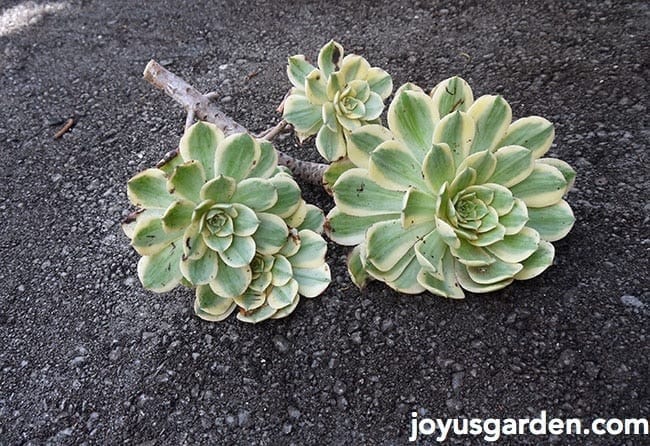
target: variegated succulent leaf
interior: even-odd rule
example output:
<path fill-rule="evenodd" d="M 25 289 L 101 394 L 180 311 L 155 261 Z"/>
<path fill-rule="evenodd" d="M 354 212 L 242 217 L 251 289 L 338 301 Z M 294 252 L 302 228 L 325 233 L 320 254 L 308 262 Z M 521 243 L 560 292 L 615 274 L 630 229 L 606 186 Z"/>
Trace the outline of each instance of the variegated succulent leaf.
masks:
<path fill-rule="evenodd" d="M 410 83 L 399 89 L 388 111 L 389 134 L 382 134 L 370 125 L 356 129 L 355 165 L 338 172 L 332 190 L 336 205 L 328 214 L 326 226 L 329 237 L 339 244 L 356 246 L 349 259 L 348 268 L 354 282 L 361 287 L 370 279 L 382 281 L 401 293 L 416 294 L 425 291 L 451 298 L 464 298 L 463 289 L 476 293 L 498 290 L 517 280 L 529 279 L 540 274 L 551 265 L 554 257 L 553 242 L 566 236 L 574 224 L 574 214 L 564 198 L 575 178 L 575 172 L 565 161 L 543 157 L 550 147 L 554 135 L 553 126 L 544 118 L 532 116 L 512 122 L 511 108 L 501 96 L 483 96 L 475 100 L 468 84 L 455 76 L 442 82 L 428 95 Z"/>
<path fill-rule="evenodd" d="M 313 297 L 321 293 L 330 282 L 329 270 L 325 260 L 325 242 L 320 235 L 324 222 L 324 212 L 302 200 L 300 188 L 290 175 L 277 167 L 277 154 L 272 146 L 243 133 L 226 137 L 215 125 L 199 122 L 186 130 L 180 142 L 178 155 L 172 167 L 148 169 L 134 176 L 127 184 L 128 198 L 139 209 L 123 227 L 135 250 L 143 256 L 138 263 L 138 275 L 144 287 L 156 292 L 168 291 L 181 284 L 196 288 L 195 311 L 203 319 L 215 321 L 225 319 L 235 308 L 240 308 L 240 319 L 251 322 L 288 315 L 297 304 L 299 295 Z"/>
<path fill-rule="evenodd" d="M 286 121 L 292 124 L 301 141 L 316 134 L 316 146 L 320 154 L 330 162 L 338 160 L 347 156 L 351 132 L 364 125 L 376 123 L 384 109 L 384 100 L 392 93 L 392 80 L 389 74 L 377 67 L 373 67 L 362 57 L 354 54 L 344 55 L 344 48 L 336 41 L 331 41 L 320 50 L 318 61 L 318 67 L 314 67 L 301 55 L 290 57 L 288 61 L 287 74 L 293 86 L 291 92 L 284 105 L 283 116 Z"/>

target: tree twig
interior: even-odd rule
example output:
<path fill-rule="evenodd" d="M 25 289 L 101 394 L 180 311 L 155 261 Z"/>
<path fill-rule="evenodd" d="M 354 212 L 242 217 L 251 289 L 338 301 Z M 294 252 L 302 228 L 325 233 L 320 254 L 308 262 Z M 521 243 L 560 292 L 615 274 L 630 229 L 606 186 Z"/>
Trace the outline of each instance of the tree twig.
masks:
<path fill-rule="evenodd" d="M 70 118 L 68 119 L 67 119 L 62 128 L 57 131 L 54 136 L 54 139 L 58 139 L 60 138 L 73 127 L 75 123 L 74 118 Z"/>
<path fill-rule="evenodd" d="M 268 141 L 272 141 L 276 136 L 285 131 L 289 123 L 283 119 L 279 123 L 272 127 L 260 133 L 257 137 L 261 139 L 264 139 Z"/>
<path fill-rule="evenodd" d="M 246 128 L 228 116 L 212 101 L 189 84 L 179 77 L 167 70 L 152 59 L 147 65 L 143 74 L 144 78 L 155 87 L 163 91 L 188 111 L 192 110 L 197 118 L 217 125 L 226 135 L 243 132 L 250 133 Z M 297 159 L 277 149 L 278 157 L 278 163 L 289 168 L 296 177 L 308 183 L 322 185 L 322 177 L 327 165 Z"/>

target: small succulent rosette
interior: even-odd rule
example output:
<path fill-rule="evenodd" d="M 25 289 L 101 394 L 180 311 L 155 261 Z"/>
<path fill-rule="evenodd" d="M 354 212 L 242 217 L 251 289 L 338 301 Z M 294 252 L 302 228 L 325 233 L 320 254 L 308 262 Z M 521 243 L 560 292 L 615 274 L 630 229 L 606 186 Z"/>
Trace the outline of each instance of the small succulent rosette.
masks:
<path fill-rule="evenodd" d="M 142 257 L 138 264 L 138 275 L 144 287 L 155 292 L 166 292 L 181 284 L 196 288 L 195 311 L 200 318 L 213 321 L 223 320 L 239 307 L 238 319 L 249 322 L 257 322 L 270 318 L 284 317 L 294 310 L 301 296 L 314 297 L 323 292 L 330 282 L 330 272 L 325 260 L 326 243 L 321 236 L 324 219 L 322 211 L 301 199 L 301 191 L 291 176 L 277 167 L 277 155 L 271 143 L 257 141 L 244 132 L 226 137 L 215 125 L 200 122 L 187 129 L 181 140 L 178 155 L 154 168 L 145 170 L 129 180 L 127 190 L 129 199 L 138 209 L 123 227 L 134 248 Z"/>
<path fill-rule="evenodd" d="M 371 66 L 362 56 L 352 54 L 344 56 L 343 47 L 335 41 L 331 41 L 320 50 L 318 58 L 318 69 L 313 66 L 301 55 L 290 57 L 288 62 L 287 73 L 293 87 L 284 105 L 283 116 L 286 121 L 292 124 L 300 140 L 316 135 L 316 146 L 320 154 L 327 160 L 331 162 L 345 157 L 347 153 L 348 136 L 350 132 L 368 123 L 376 123 L 384 108 L 384 100 L 392 93 L 392 79 L 384 70 Z"/>
<path fill-rule="evenodd" d="M 429 96 L 415 85 L 407 84 L 398 91 L 388 111 L 389 132 L 370 126 L 358 128 L 354 136 L 359 143 L 351 153 L 356 166 L 342 173 L 332 188 L 336 206 L 328 215 L 326 226 L 332 241 L 354 247 L 348 266 L 354 282 L 361 287 L 369 279 L 381 280 L 399 292 L 414 294 L 426 291 L 450 298 L 464 298 L 463 289 L 476 293 L 498 290 L 514 281 L 536 277 L 551 265 L 554 257 L 553 241 L 563 238 L 574 225 L 574 214 L 564 198 L 575 177 L 574 169 L 561 160 L 543 157 L 550 147 L 554 136 L 553 124 L 540 117 L 528 117 L 511 122 L 511 108 L 501 96 L 483 96 L 474 101 L 472 90 L 463 79 L 456 77 L 442 81 Z"/>

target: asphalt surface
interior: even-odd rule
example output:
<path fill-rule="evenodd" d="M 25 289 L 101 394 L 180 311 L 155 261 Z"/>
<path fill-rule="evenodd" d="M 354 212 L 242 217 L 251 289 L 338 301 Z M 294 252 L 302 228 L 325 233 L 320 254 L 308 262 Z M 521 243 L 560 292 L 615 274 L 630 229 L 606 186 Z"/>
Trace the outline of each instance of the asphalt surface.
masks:
<path fill-rule="evenodd" d="M 641 418 L 650 414 L 648 250 L 649 246 L 648 103 L 650 5 L 643 1 L 376 1 L 219 2 L 139 1 L 65 1 L 27 19 L 24 28 L 0 19 L 0 86 L 0 210 L 4 224 L 0 236 L 0 444 L 120 444 L 407 445 L 413 410 L 421 417 L 535 418 L 543 409 L 556 418 Z M 579 174 L 569 200 L 578 220 L 572 232 L 556 246 L 556 264 L 542 276 L 487 295 L 471 295 L 461 303 L 430 296 L 402 296 L 376 283 L 360 294 L 345 275 L 345 249 L 330 245 L 329 258 L 334 281 L 321 297 L 303 302 L 289 319 L 251 326 L 233 319 L 214 325 L 193 316 L 191 291 L 180 288 L 162 296 L 145 291 L 136 278 L 137 257 L 117 224 L 128 207 L 125 181 L 176 146 L 185 120 L 182 110 L 140 78 L 147 61 L 153 57 L 203 91 L 218 91 L 221 108 L 254 132 L 277 121 L 275 108 L 290 85 L 283 72 L 287 56 L 302 52 L 311 57 L 332 37 L 392 74 L 396 86 L 410 80 L 428 89 L 444 78 L 458 74 L 470 82 L 476 95 L 501 93 L 511 104 L 515 118 L 537 114 L 555 122 L 557 137 L 550 154 L 571 163 Z M 648 436 L 508 436 L 499 444 L 647 444 Z M 307 199 L 328 209 L 332 203 L 323 191 L 306 186 Z M 445 444 L 483 444 L 482 437 L 455 435 Z M 316 161 L 315 150 L 285 142 L 285 148 Z M 52 137 L 69 117 L 75 126 L 58 140 Z M 1 14 L 22 2 L 4 0 Z M 420 444 L 436 443 L 430 436 Z"/>

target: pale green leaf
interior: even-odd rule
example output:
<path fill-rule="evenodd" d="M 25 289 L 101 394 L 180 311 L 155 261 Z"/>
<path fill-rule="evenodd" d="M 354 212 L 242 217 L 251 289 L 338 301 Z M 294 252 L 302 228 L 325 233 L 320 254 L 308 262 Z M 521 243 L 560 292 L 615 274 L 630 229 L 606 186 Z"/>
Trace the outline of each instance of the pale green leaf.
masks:
<path fill-rule="evenodd" d="M 316 140 L 316 146 L 318 151 L 326 160 L 331 162 L 343 158 L 346 154 L 346 142 L 343 135 L 343 130 L 340 126 L 334 131 L 327 126 L 322 126 L 317 135 Z"/>
<path fill-rule="evenodd" d="M 400 217 L 399 213 L 384 214 L 364 216 L 353 216 L 343 213 L 337 206 L 329 212 L 327 218 L 326 232 L 329 238 L 338 244 L 349 246 L 353 246 L 363 242 L 367 229 L 375 223 L 386 220 L 392 220 Z"/>
<path fill-rule="evenodd" d="M 204 255 L 207 249 L 208 249 L 199 230 L 199 223 L 193 223 L 184 232 L 182 241 L 183 243 L 183 254 L 185 258 L 197 259 Z"/>
<path fill-rule="evenodd" d="M 499 218 L 499 223 L 504 226 L 506 235 L 512 235 L 517 233 L 525 226 L 529 219 L 527 206 L 523 201 L 517 198 L 514 198 L 514 205 L 511 211 Z"/>
<path fill-rule="evenodd" d="M 453 156 L 456 167 L 469 155 L 471 146 L 475 135 L 475 124 L 473 119 L 467 113 L 456 111 L 442 118 L 435 128 L 433 135 L 433 142 L 438 144 L 443 143 L 447 144 Z"/>
<path fill-rule="evenodd" d="M 214 157 L 218 144 L 225 138 L 223 133 L 215 124 L 199 121 L 186 130 L 180 141 L 179 146 L 180 152 L 185 161 L 196 160 L 202 165 L 205 171 L 206 178 L 214 178 Z"/>
<path fill-rule="evenodd" d="M 306 202 L 302 199 L 299 200 L 299 205 L 293 213 L 289 216 L 284 218 L 286 224 L 291 228 L 295 228 L 301 225 L 305 218 L 307 214 L 307 209 Z"/>
<path fill-rule="evenodd" d="M 488 213 L 481 218 L 481 224 L 477 230 L 478 233 L 483 233 L 487 232 L 496 228 L 499 223 L 499 217 L 496 210 L 492 207 L 488 207 Z"/>
<path fill-rule="evenodd" d="M 499 142 L 503 137 L 511 122 L 512 116 L 512 112 L 508 103 L 500 96 L 485 95 L 477 99 L 468 110 L 467 112 L 475 122 L 476 126 L 476 131 L 474 140 L 469 153 L 475 153 L 484 150 L 495 150 Z"/>
<path fill-rule="evenodd" d="M 139 260 L 137 268 L 138 276 L 144 288 L 159 293 L 165 292 L 169 291 L 178 285 L 182 277 L 180 269 L 180 262 L 183 250 L 178 244 L 173 243 L 168 245 L 162 250 L 151 256 L 144 256 Z"/>
<path fill-rule="evenodd" d="M 133 238 L 135 227 L 139 221 L 146 220 L 153 218 L 162 218 L 163 210 L 159 209 L 140 209 L 130 214 L 126 219 L 121 222 L 121 227 L 126 236 L 131 240 Z"/>
<path fill-rule="evenodd" d="M 553 124 L 541 117 L 535 116 L 532 116 L 519 119 L 511 124 L 508 128 L 504 136 L 497 146 L 500 147 L 512 145 L 522 146 L 528 148 L 533 154 L 534 159 L 540 158 L 548 151 L 552 144 L 555 134 Z"/>
<path fill-rule="evenodd" d="M 467 82 L 460 77 L 454 76 L 441 82 L 432 90 L 431 95 L 435 106 L 441 118 L 456 111 L 466 112 L 473 102 L 473 93 Z"/>
<path fill-rule="evenodd" d="M 203 185 L 200 191 L 200 197 L 203 201 L 200 206 L 202 210 L 206 209 L 217 203 L 229 203 L 237 188 L 237 184 L 233 178 L 228 177 L 220 175 L 210 180 Z M 205 204 L 206 200 L 210 200 L 210 205 Z"/>
<path fill-rule="evenodd" d="M 427 188 L 423 176 L 420 162 L 414 157 L 404 144 L 398 141 L 387 141 L 378 146 L 370 155 L 370 159 L 368 167 L 369 178 L 382 187 L 388 189 L 399 191 L 403 191 L 411 187 L 417 187 L 424 190 Z"/>
<path fill-rule="evenodd" d="M 475 246 L 482 247 L 488 246 L 499 241 L 504 239 L 505 233 L 505 229 L 503 225 L 497 223 L 496 227 L 484 232 L 477 233 L 478 237 L 476 240 L 468 240 L 468 242 Z"/>
<path fill-rule="evenodd" d="M 437 229 L 428 234 L 421 240 L 414 245 L 415 254 L 421 267 L 431 273 L 441 272 L 443 264 L 443 259 L 447 250 L 448 246 L 444 241 Z"/>
<path fill-rule="evenodd" d="M 318 57 L 318 64 L 320 70 L 327 79 L 334 71 L 339 70 L 344 54 L 344 50 L 341 45 L 333 40 L 332 40 L 320 49 Z"/>
<path fill-rule="evenodd" d="M 284 218 L 291 216 L 296 210 L 300 206 L 301 194 L 300 188 L 290 175 L 282 173 L 271 178 L 270 180 L 275 188 L 277 193 L 278 198 L 276 202 L 272 207 L 265 210 L 266 213 L 274 214 Z"/>
<path fill-rule="evenodd" d="M 322 107 L 322 120 L 325 126 L 335 133 L 338 130 L 340 126 L 337 119 L 336 111 L 332 102 L 325 102 Z"/>
<path fill-rule="evenodd" d="M 521 271 L 523 267 L 520 263 L 510 263 L 497 260 L 493 263 L 485 266 L 467 266 L 467 271 L 470 278 L 476 283 L 485 285 L 496 284 L 500 282 L 506 281 L 514 278 L 515 274 Z"/>
<path fill-rule="evenodd" d="M 348 85 L 350 87 L 352 96 L 364 103 L 369 99 L 371 91 L 367 81 L 365 80 L 356 79 L 349 82 Z"/>
<path fill-rule="evenodd" d="M 445 243 L 451 248 L 456 248 L 460 247 L 460 240 L 457 235 L 452 226 L 451 226 L 445 221 L 439 218 L 435 218 L 437 231 Z"/>
<path fill-rule="evenodd" d="M 275 311 L 270 318 L 273 319 L 278 319 L 286 317 L 292 313 L 300 302 L 300 296 L 299 293 L 291 304 L 281 309 Z"/>
<path fill-rule="evenodd" d="M 505 235 L 503 240 L 493 243 L 485 248 L 505 263 L 515 263 L 522 262 L 533 254 L 538 248 L 540 240 L 540 236 L 538 232 L 528 227 L 524 227 L 519 233 L 512 235 Z"/>
<path fill-rule="evenodd" d="M 292 304 L 298 297 L 298 288 L 299 290 L 298 282 L 294 279 L 290 279 L 287 283 L 281 286 L 273 286 L 270 293 L 268 294 L 267 301 L 268 305 L 276 310 L 284 308 Z"/>
<path fill-rule="evenodd" d="M 299 250 L 292 256 L 288 258 L 289 261 L 293 267 L 306 268 L 312 268 L 320 266 L 321 264 L 325 262 L 325 256 L 327 249 L 327 244 L 321 236 L 310 230 L 303 230 L 298 233 L 301 242 Z"/>
<path fill-rule="evenodd" d="M 197 203 L 200 201 L 200 192 L 206 181 L 205 171 L 201 163 L 195 160 L 191 160 L 176 167 L 168 181 L 168 188 L 169 192 L 178 197 Z"/>
<path fill-rule="evenodd" d="M 328 100 L 326 88 L 326 82 L 322 73 L 318 70 L 314 70 L 305 77 L 305 94 L 311 104 L 322 105 Z"/>
<path fill-rule="evenodd" d="M 538 248 L 536 252 L 522 262 L 523 269 L 514 276 L 516 280 L 526 280 L 537 276 L 546 270 L 553 262 L 555 251 L 554 246 L 547 241 L 541 240 Z"/>
<path fill-rule="evenodd" d="M 217 277 L 209 283 L 209 285 L 213 292 L 222 297 L 227 298 L 234 298 L 241 295 L 245 292 L 252 280 L 252 273 L 249 265 L 237 268 L 230 267 L 218 259 Z"/>
<path fill-rule="evenodd" d="M 168 232 L 183 230 L 191 224 L 191 220 L 194 209 L 194 203 L 184 200 L 179 200 L 172 203 L 166 211 L 162 218 L 162 225 L 164 230 Z"/>
<path fill-rule="evenodd" d="M 297 267 L 293 269 L 293 277 L 297 282 L 299 287 L 298 290 L 299 294 L 309 298 L 315 297 L 321 294 L 327 287 L 331 281 L 331 275 L 329 267 L 327 263 L 325 263 L 313 268 L 299 268 Z"/>
<path fill-rule="evenodd" d="M 275 187 L 271 181 L 267 179 L 257 178 L 246 178 L 238 183 L 234 194 L 231 201 L 234 203 L 240 203 L 256 211 L 264 211 L 275 205 L 278 199 L 278 195 Z"/>
<path fill-rule="evenodd" d="M 207 250 L 203 256 L 197 259 L 183 258 L 180 263 L 180 269 L 184 277 L 188 281 L 194 286 L 201 285 L 205 285 L 216 278 L 218 265 L 217 254 L 211 250 Z"/>
<path fill-rule="evenodd" d="M 367 259 L 371 261 L 380 271 L 387 271 L 397 264 L 397 263 L 416 242 L 432 231 L 435 227 L 434 222 L 427 222 L 420 224 L 413 225 L 406 229 L 402 227 L 400 220 L 390 220 L 376 223 L 367 230 Z"/>
<path fill-rule="evenodd" d="M 197 316 L 205 320 L 212 321 L 222 321 L 228 317 L 236 307 L 236 305 L 232 298 L 225 298 L 218 295 L 213 292 L 210 287 L 206 285 L 196 287 L 196 295 L 194 309 Z"/>
<path fill-rule="evenodd" d="M 461 299 L 465 297 L 463 292 L 456 279 L 454 264 L 454 258 L 448 250 L 443 257 L 441 271 L 434 273 L 423 269 L 418 272 L 417 281 L 427 290 L 437 295 L 444 297 L 456 299 Z"/>
<path fill-rule="evenodd" d="M 271 270 L 272 280 L 272 286 L 282 286 L 286 284 L 292 277 L 293 271 L 291 263 L 284 256 L 280 255 L 275 255 L 273 265 Z"/>
<path fill-rule="evenodd" d="M 348 170 L 357 167 L 354 163 L 347 158 L 343 158 L 333 162 L 328 166 L 323 174 L 323 178 L 322 180 L 324 189 L 331 195 L 332 193 L 332 187 L 336 182 L 341 175 Z"/>
<path fill-rule="evenodd" d="M 484 186 L 491 188 L 492 194 L 492 200 L 486 202 L 489 206 L 495 210 L 498 216 L 502 216 L 510 212 L 514 206 L 514 200 L 513 193 L 508 188 L 496 183 L 489 183 Z"/>
<path fill-rule="evenodd" d="M 248 207 L 244 205 L 236 203 L 237 204 L 233 204 L 233 208 L 237 210 L 238 214 L 236 218 L 233 221 L 233 231 L 236 236 L 244 237 L 252 235 L 257 229 L 260 223 L 259 219 L 257 217 L 255 212 Z"/>
<path fill-rule="evenodd" d="M 572 188 L 575 181 L 576 175 L 575 171 L 569 164 L 564 161 L 554 158 L 541 158 L 535 162 L 552 166 L 556 168 L 561 172 L 565 179 L 567 183 L 567 192 Z"/>
<path fill-rule="evenodd" d="M 165 209 L 172 203 L 174 199 L 169 193 L 167 189 L 167 177 L 163 171 L 151 168 L 139 173 L 130 179 L 127 184 L 127 194 L 130 201 L 134 206 L 150 209 Z"/>
<path fill-rule="evenodd" d="M 346 85 L 346 81 L 344 75 L 339 72 L 333 72 L 329 77 L 327 84 L 327 93 L 329 101 L 336 101 L 339 96 L 344 89 Z"/>
<path fill-rule="evenodd" d="M 319 234 L 323 232 L 324 222 L 325 224 L 325 218 L 324 214 L 322 210 L 316 206 L 311 204 L 306 204 L 306 214 L 303 222 L 299 225 L 297 227 L 298 230 L 311 230 Z"/>
<path fill-rule="evenodd" d="M 333 187 L 335 203 L 340 210 L 349 215 L 360 216 L 364 216 L 388 214 L 401 212 L 402 204 L 403 192 L 395 191 L 386 189 L 380 186 L 369 178 L 367 170 L 355 168 L 349 170 L 342 174 Z"/>
<path fill-rule="evenodd" d="M 372 124 L 370 125 L 365 125 L 352 131 L 347 138 L 348 142 L 347 149 L 349 159 L 358 167 L 367 167 L 370 153 L 382 143 L 393 138 L 389 130 L 380 125 Z"/>
<path fill-rule="evenodd" d="M 239 312 L 237 315 L 237 319 L 243 322 L 252 323 L 258 323 L 271 318 L 279 311 L 274 309 L 267 304 L 266 304 L 257 309 L 247 312 Z"/>
<path fill-rule="evenodd" d="M 286 257 L 289 257 L 293 255 L 299 250 L 300 246 L 300 240 L 298 236 L 298 229 L 292 229 L 288 231 L 288 236 L 285 243 L 281 249 L 278 253 Z"/>
<path fill-rule="evenodd" d="M 241 295 L 234 298 L 235 303 L 242 309 L 246 311 L 251 311 L 261 307 L 266 301 L 265 295 L 248 290 Z"/>
<path fill-rule="evenodd" d="M 260 221 L 259 227 L 252 237 L 255 243 L 256 249 L 259 253 L 270 255 L 276 254 L 285 244 L 289 235 L 289 231 L 286 224 L 281 218 L 276 215 L 268 213 L 258 213 L 258 217 Z"/>
<path fill-rule="evenodd" d="M 500 184 L 506 187 L 510 187 L 522 181 L 528 177 L 534 168 L 533 153 L 528 149 L 521 146 L 506 146 L 496 150 L 495 155 L 497 162 L 496 167 L 494 172 L 489 179 L 489 182 Z"/>
<path fill-rule="evenodd" d="M 146 219 L 139 219 L 135 226 L 131 244 L 140 255 L 146 256 L 156 254 L 175 241 L 179 242 L 182 235 L 182 230 L 164 231 L 162 219 L 153 217 Z"/>
<path fill-rule="evenodd" d="M 255 255 L 256 249 L 255 241 L 249 236 L 243 237 L 234 235 L 231 244 L 224 250 L 219 252 L 222 261 L 232 268 L 240 268 L 249 265 Z"/>
<path fill-rule="evenodd" d="M 223 236 L 212 234 L 204 230 L 203 237 L 203 243 L 210 249 L 217 252 L 221 253 L 230 247 L 234 239 L 234 235 L 231 234 Z"/>
<path fill-rule="evenodd" d="M 425 180 L 432 192 L 437 193 L 444 183 L 450 183 L 454 179 L 456 171 L 454 157 L 447 144 L 443 143 L 433 145 L 431 150 L 427 153 L 424 159 L 422 169 Z"/>
<path fill-rule="evenodd" d="M 423 192 L 415 188 L 409 188 L 404 196 L 403 203 L 404 201 L 401 217 L 401 223 L 404 228 L 407 228 L 415 224 L 418 224 L 434 220 L 436 211 L 436 198 L 432 196 L 427 192 Z"/>
<path fill-rule="evenodd" d="M 359 289 L 363 289 L 371 279 L 366 270 L 365 265 L 365 258 L 362 257 L 362 251 L 365 247 L 362 245 L 357 245 L 352 251 L 348 257 L 348 263 L 347 261 L 349 275 L 352 281 Z"/>
<path fill-rule="evenodd" d="M 238 182 L 247 177 L 249 173 L 260 160 L 261 152 L 260 146 L 248 133 L 238 133 L 226 137 L 219 146 L 215 156 L 215 175 L 222 175 L 230 177 Z"/>
<path fill-rule="evenodd" d="M 388 111 L 388 121 L 389 127 L 395 137 L 403 142 L 417 160 L 421 162 L 425 154 L 430 150 L 432 146 L 435 123 L 439 120 L 438 112 L 435 108 L 431 98 L 422 92 L 403 90 L 393 100 Z"/>
<path fill-rule="evenodd" d="M 365 108 L 365 114 L 361 117 L 366 121 L 370 121 L 378 118 L 381 114 L 384 108 L 383 100 L 380 95 L 374 92 L 370 92 L 369 96 L 364 104 Z"/>
<path fill-rule="evenodd" d="M 451 197 L 455 197 L 456 194 L 461 192 L 467 188 L 473 185 L 476 181 L 476 172 L 473 168 L 468 167 L 461 171 L 459 170 L 456 176 L 448 188 L 450 198 Z"/>
<path fill-rule="evenodd" d="M 456 259 L 458 261 L 467 266 L 485 266 L 495 262 L 495 258 L 483 248 L 472 245 L 466 240 L 462 239 L 459 248 L 451 248 L 451 253 Z"/>
<path fill-rule="evenodd" d="M 368 71 L 367 77 L 366 78 L 371 90 L 376 93 L 384 100 L 388 98 L 392 92 L 393 86 L 392 78 L 387 72 L 380 68 L 375 67 L 371 67 Z"/>
<path fill-rule="evenodd" d="M 462 287 L 468 291 L 475 293 L 488 293 L 502 289 L 513 282 L 514 278 L 509 278 L 501 281 L 489 284 L 481 284 L 474 281 L 470 276 L 467 270 L 467 266 L 457 261 L 455 264 L 455 271 L 458 282 Z"/>
<path fill-rule="evenodd" d="M 297 55 L 288 58 L 287 74 L 290 81 L 296 88 L 304 90 L 305 86 L 305 79 L 307 75 L 313 71 L 315 67 L 305 60 L 304 55 Z"/>
<path fill-rule="evenodd" d="M 415 251 L 413 247 L 408 250 L 393 267 L 386 271 L 381 271 L 375 267 L 371 261 L 367 259 L 366 244 L 365 242 L 359 246 L 362 246 L 360 254 L 365 266 L 367 273 L 374 279 L 388 283 L 398 280 L 404 273 L 407 267 L 408 267 L 414 262 L 418 265 L 418 269 L 421 268 L 416 259 Z M 401 282 L 403 284 L 406 279 L 405 277 Z M 409 274 L 418 274 L 412 272 Z"/>
<path fill-rule="evenodd" d="M 536 163 L 529 177 L 510 188 L 514 196 L 523 200 L 529 208 L 529 218 L 531 207 L 537 208 L 550 206 L 560 201 L 566 192 L 567 184 L 563 174 L 556 167 L 541 163 Z"/>
<path fill-rule="evenodd" d="M 565 237 L 573 227 L 575 219 L 572 209 L 566 201 L 560 199 L 560 201 L 548 207 L 534 208 L 528 208 L 528 215 L 529 219 L 527 225 L 539 232 L 542 239 L 550 242 L 559 240 Z"/>
<path fill-rule="evenodd" d="M 273 145 L 267 141 L 258 140 L 260 148 L 260 156 L 258 161 L 248 175 L 249 178 L 269 178 L 274 174 L 277 167 L 278 155 Z"/>
<path fill-rule="evenodd" d="M 344 78 L 347 84 L 356 79 L 366 79 L 370 66 L 366 59 L 358 55 L 351 54 L 344 57 L 341 65 L 340 72 Z"/>
<path fill-rule="evenodd" d="M 400 268 L 400 274 L 395 278 L 386 281 L 386 284 L 399 293 L 408 294 L 419 294 L 426 290 L 417 280 L 418 275 L 422 269 L 417 260 L 412 256 L 407 264 L 402 268 Z"/>
<path fill-rule="evenodd" d="M 495 155 L 489 151 L 485 150 L 477 153 L 471 154 L 461 162 L 457 169 L 458 172 L 462 172 L 466 168 L 472 168 L 476 173 L 475 184 L 481 184 L 486 183 L 493 174 L 496 168 L 497 163 L 497 159 Z"/>
<path fill-rule="evenodd" d="M 283 117 L 286 121 L 293 125 L 297 132 L 302 133 L 307 137 L 317 132 L 313 129 L 322 126 L 322 113 L 321 106 L 310 103 L 307 97 L 297 93 L 292 93 L 286 100 L 284 104 Z"/>

